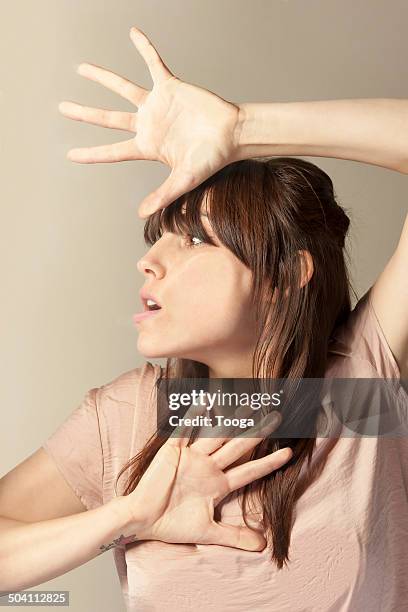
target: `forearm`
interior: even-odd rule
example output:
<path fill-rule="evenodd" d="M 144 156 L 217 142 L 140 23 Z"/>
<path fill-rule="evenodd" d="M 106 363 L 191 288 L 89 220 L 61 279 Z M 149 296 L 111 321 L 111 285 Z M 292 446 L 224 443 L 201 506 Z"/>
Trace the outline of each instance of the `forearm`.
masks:
<path fill-rule="evenodd" d="M 105 551 L 107 547 L 112 547 L 114 540 L 125 537 L 129 537 L 134 534 L 135 524 L 130 524 L 122 503 L 123 497 L 112 500 L 106 504 L 95 509 L 64 517 L 32 523 L 26 523 L 0 518 L 0 592 L 22 590 L 40 584 L 65 573 L 85 563 Z"/>
<path fill-rule="evenodd" d="M 408 99 L 375 98 L 274 103 L 248 103 L 238 104 L 240 117 L 237 134 L 238 148 L 238 159 L 257 157 L 296 155 L 302 156 L 332 157 L 357 161 L 381 166 L 408 174 Z"/>

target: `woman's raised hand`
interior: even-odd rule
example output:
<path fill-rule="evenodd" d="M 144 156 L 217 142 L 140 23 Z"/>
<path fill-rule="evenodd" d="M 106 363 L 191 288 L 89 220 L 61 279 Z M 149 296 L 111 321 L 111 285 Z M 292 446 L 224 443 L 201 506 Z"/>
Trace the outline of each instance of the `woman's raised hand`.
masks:
<path fill-rule="evenodd" d="M 145 218 L 157 210 L 164 208 L 181 195 L 191 190 L 217 171 L 235 160 L 238 145 L 239 107 L 223 99 L 210 91 L 182 81 L 171 73 L 152 44 L 143 32 L 133 27 L 130 32 L 131 39 L 148 66 L 153 82 L 153 88 L 149 91 L 106 69 L 86 63 L 80 64 L 77 71 L 81 75 L 107 87 L 135 105 L 138 110 L 133 113 L 93 108 L 70 102 L 62 102 L 58 108 L 65 117 L 102 126 L 135 133 L 131 139 L 107 145 L 73 149 L 68 152 L 68 159 L 81 163 L 115 162 L 131 160 L 150 160 L 159 161 L 171 167 L 171 173 L 161 186 L 141 201 L 138 212 L 141 218 Z"/>
<path fill-rule="evenodd" d="M 284 465 L 293 455 L 289 446 L 264 457 L 232 467 L 234 463 L 250 451 L 268 435 L 278 427 L 281 418 L 278 412 L 269 414 L 254 431 L 255 437 L 238 436 L 234 438 L 218 437 L 200 437 L 187 447 L 189 437 L 183 437 L 188 428 L 180 429 L 177 437 L 171 436 L 160 448 L 135 488 L 129 495 L 123 497 L 130 517 L 128 528 L 139 540 L 158 540 L 170 543 L 216 544 L 252 551 L 262 551 L 267 543 L 262 533 L 244 526 L 234 526 L 214 521 L 214 509 L 227 495 L 251 482 L 268 474 Z"/>

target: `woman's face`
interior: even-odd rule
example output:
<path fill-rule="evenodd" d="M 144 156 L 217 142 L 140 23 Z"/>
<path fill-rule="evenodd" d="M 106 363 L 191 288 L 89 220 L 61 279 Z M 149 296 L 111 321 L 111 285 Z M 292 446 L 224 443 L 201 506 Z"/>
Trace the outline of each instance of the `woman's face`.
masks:
<path fill-rule="evenodd" d="M 135 324 L 139 332 L 137 350 L 146 357 L 175 357 L 195 360 L 207 364 L 210 369 L 210 377 L 250 377 L 255 338 L 251 297 L 251 286 L 252 272 L 230 251 L 217 239 L 204 212 L 202 212 L 202 221 L 206 230 L 214 241 L 216 246 L 200 241 L 197 237 L 164 232 L 161 237 L 137 263 L 138 270 L 146 277 L 143 289 L 155 296 L 162 309 L 152 316 Z"/>

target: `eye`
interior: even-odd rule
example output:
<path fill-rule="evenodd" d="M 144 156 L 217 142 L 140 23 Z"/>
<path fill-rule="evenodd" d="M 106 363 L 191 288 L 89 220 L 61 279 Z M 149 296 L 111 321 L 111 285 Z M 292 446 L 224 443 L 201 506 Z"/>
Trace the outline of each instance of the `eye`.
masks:
<path fill-rule="evenodd" d="M 206 243 L 202 240 L 197 237 L 190 234 L 185 234 L 187 248 L 193 248 L 197 246 L 200 246 Z M 191 242 L 195 240 L 199 240 L 200 241 L 199 243 L 193 242 Z"/>

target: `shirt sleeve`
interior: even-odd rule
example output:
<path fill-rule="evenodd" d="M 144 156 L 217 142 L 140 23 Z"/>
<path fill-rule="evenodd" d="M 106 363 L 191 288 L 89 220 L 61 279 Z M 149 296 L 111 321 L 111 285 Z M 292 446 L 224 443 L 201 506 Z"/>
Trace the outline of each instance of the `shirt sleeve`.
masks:
<path fill-rule="evenodd" d="M 343 362 L 341 367 L 352 376 L 389 378 L 400 379 L 400 370 L 397 362 L 388 344 L 371 301 L 371 287 L 357 303 L 345 324 L 335 332 L 332 353 L 353 359 Z"/>
<path fill-rule="evenodd" d="M 363 303 L 364 313 L 360 346 L 358 348 L 358 353 L 365 357 L 369 361 L 380 377 L 385 378 L 400 378 L 400 369 L 388 343 L 377 316 L 371 300 L 371 287 L 365 295 L 367 301 Z"/>
<path fill-rule="evenodd" d="M 100 418 L 97 402 L 98 387 L 88 391 L 81 403 L 51 435 L 45 441 L 42 446 L 54 461 L 62 475 L 80 500 L 88 510 L 95 508 L 103 504 L 103 482 L 104 462 L 101 433 Z"/>
<path fill-rule="evenodd" d="M 399 366 L 393 354 L 383 331 L 371 300 L 371 287 L 359 300 L 344 324 L 335 330 L 329 353 L 327 378 L 357 379 L 351 383 L 333 388 L 329 397 L 329 403 L 333 401 L 333 406 L 337 406 L 338 418 L 342 423 L 347 423 L 347 428 L 361 435 L 378 436 L 408 436 L 408 394 L 401 382 L 401 376 Z M 372 383 L 368 379 L 383 379 Z M 333 399 L 335 392 L 340 394 Z"/>

